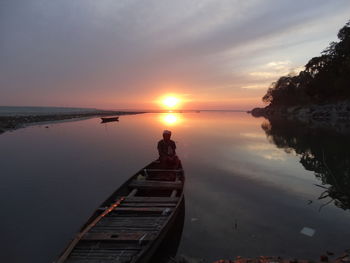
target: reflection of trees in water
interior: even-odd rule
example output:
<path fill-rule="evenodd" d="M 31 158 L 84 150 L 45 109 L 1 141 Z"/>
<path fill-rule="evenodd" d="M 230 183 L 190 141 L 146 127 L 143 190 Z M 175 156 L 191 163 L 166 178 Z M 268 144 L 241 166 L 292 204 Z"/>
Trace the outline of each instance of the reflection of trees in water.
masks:
<path fill-rule="evenodd" d="M 328 197 L 332 199 L 328 202 L 334 201 L 335 205 L 343 209 L 350 209 L 350 136 L 336 133 L 330 130 L 311 128 L 304 124 L 298 122 L 286 121 L 276 119 L 267 121 L 262 124 L 262 128 L 268 137 L 269 141 L 275 144 L 278 148 L 282 148 L 289 153 L 295 152 L 297 156 L 300 156 L 300 162 L 306 170 L 313 171 L 316 177 L 322 181 L 322 185 L 317 185 L 325 190 L 318 199 L 322 199 Z"/>

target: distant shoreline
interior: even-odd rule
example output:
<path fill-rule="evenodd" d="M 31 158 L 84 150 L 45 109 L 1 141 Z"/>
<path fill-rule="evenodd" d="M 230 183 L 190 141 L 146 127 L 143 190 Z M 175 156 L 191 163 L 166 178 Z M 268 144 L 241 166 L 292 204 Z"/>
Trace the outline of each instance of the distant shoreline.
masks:
<path fill-rule="evenodd" d="M 87 118 L 103 116 L 126 115 L 141 114 L 146 112 L 130 111 L 116 111 L 94 110 L 93 109 L 86 112 L 67 112 L 49 113 L 45 114 L 45 113 L 36 114 L 34 113 L 30 114 L 6 115 L 1 115 L 0 111 L 0 134 L 4 132 L 26 127 L 26 126 L 31 124 L 51 122 L 65 120 L 83 118 Z"/>

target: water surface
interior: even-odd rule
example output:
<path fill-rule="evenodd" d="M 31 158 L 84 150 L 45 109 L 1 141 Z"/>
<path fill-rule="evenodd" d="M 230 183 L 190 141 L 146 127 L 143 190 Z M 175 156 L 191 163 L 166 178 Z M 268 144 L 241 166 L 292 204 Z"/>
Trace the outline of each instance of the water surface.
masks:
<path fill-rule="evenodd" d="M 147 114 L 122 116 L 119 122 L 100 124 L 99 118 L 52 124 L 47 128 L 37 125 L 0 135 L 0 165 L 1 169 L 0 202 L 2 213 L 0 217 L 2 261 L 13 262 L 52 262 L 100 203 L 135 172 L 157 157 L 156 146 L 163 129 L 171 129 L 186 173 L 186 200 L 185 223 L 178 253 L 197 258 L 204 258 L 209 262 L 222 258 L 232 258 L 236 256 L 247 256 L 272 255 L 316 259 L 327 251 L 339 253 L 350 246 L 350 214 L 345 199 L 339 198 L 323 207 L 321 206 L 338 196 L 333 194 L 332 198 L 318 199 L 327 189 L 343 189 L 347 182 L 338 174 L 337 165 L 342 165 L 341 172 L 350 167 L 348 156 L 343 154 L 343 149 L 349 149 L 350 142 L 328 134 L 313 135 L 317 142 L 307 145 L 310 140 L 303 141 L 304 135 L 294 129 L 281 130 L 277 124 L 254 118 L 245 113 L 221 112 L 203 112 L 178 114 Z M 316 231 L 312 237 L 300 232 L 305 226 Z M 317 166 L 321 156 L 327 160 Z M 326 162 L 328 171 L 321 169 Z M 337 156 L 336 160 L 328 161 L 333 156 Z M 325 189 L 314 184 L 323 185 Z M 317 154 L 319 148 L 322 155 Z"/>

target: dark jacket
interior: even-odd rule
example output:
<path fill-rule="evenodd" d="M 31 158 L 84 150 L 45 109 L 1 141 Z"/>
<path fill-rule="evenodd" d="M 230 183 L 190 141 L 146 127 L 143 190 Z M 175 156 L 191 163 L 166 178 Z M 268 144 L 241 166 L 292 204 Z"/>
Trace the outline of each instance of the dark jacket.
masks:
<path fill-rule="evenodd" d="M 160 157 L 165 156 L 175 156 L 176 154 L 175 149 L 176 151 L 176 145 L 174 141 L 172 140 L 167 141 L 163 140 L 160 140 L 158 143 L 158 149 L 159 155 Z"/>

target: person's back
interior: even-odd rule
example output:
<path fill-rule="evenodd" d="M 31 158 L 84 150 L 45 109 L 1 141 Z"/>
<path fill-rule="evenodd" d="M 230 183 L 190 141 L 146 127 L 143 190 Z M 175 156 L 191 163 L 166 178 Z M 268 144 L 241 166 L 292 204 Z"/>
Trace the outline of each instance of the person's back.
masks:
<path fill-rule="evenodd" d="M 176 145 L 174 141 L 170 139 L 171 135 L 171 131 L 165 130 L 163 133 L 163 139 L 158 142 L 158 146 L 157 146 L 159 154 L 159 159 L 162 165 L 167 167 L 172 166 L 173 166 L 177 167 L 179 164 L 179 160 L 177 156 L 176 155 Z"/>
<path fill-rule="evenodd" d="M 165 140 L 163 139 L 158 142 L 158 147 L 157 147 L 159 152 L 159 156 L 172 156 L 176 155 L 175 149 L 176 151 L 176 145 L 174 141 L 169 139 L 170 140 Z"/>

